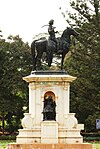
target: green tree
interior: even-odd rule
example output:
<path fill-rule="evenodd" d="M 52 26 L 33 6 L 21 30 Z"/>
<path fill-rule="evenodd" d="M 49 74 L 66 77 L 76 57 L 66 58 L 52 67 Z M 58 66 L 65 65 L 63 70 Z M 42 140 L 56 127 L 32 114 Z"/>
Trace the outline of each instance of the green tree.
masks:
<path fill-rule="evenodd" d="M 77 80 L 72 84 L 71 89 L 71 111 L 76 113 L 76 115 L 80 123 L 84 123 L 85 125 L 85 129 L 88 130 L 96 130 L 94 122 L 95 123 L 96 119 L 100 119 L 100 115 L 97 113 L 100 113 L 100 62 L 100 4 L 99 0 L 88 0 L 90 1 L 84 0 L 78 0 L 74 1 L 71 1 L 71 5 L 74 10 L 74 14 L 69 13 L 69 18 L 67 21 L 71 26 L 76 28 L 76 29 L 80 34 L 78 38 L 79 42 L 78 41 L 75 47 L 70 47 L 72 48 L 71 57 L 65 61 L 65 69 L 72 75 L 77 76 Z"/>
<path fill-rule="evenodd" d="M 4 134 L 4 126 L 10 127 L 9 128 L 10 132 L 11 131 L 10 128 L 16 124 L 19 124 L 15 127 L 17 128 L 19 127 L 20 119 L 23 115 L 23 110 L 22 112 L 23 106 L 28 106 L 28 91 L 26 83 L 22 80 L 22 77 L 27 75 L 30 73 L 31 69 L 31 60 L 30 49 L 28 43 L 24 43 L 20 37 L 18 36 L 9 36 L 7 41 L 3 39 L 3 37 L 0 38 L 0 100 L 0 115 L 2 122 L 2 126 L 3 132 Z M 5 123 L 5 119 L 6 121 L 6 126 Z"/>

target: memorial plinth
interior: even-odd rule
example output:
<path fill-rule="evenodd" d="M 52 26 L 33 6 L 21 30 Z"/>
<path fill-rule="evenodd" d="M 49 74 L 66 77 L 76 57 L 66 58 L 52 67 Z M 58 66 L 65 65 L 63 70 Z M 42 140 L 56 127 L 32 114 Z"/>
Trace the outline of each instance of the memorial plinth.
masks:
<path fill-rule="evenodd" d="M 70 83 L 74 81 L 77 78 L 67 74 L 66 72 L 62 71 L 55 72 L 55 71 L 50 72 L 50 71 L 37 71 L 31 73 L 31 75 L 24 77 L 22 79 L 29 83 L 29 113 L 25 113 L 25 117 L 23 118 L 22 123 L 23 129 L 19 129 L 19 134 L 16 139 L 16 143 L 19 144 L 41 144 L 41 146 L 44 144 L 74 144 L 79 144 L 83 145 L 83 138 L 80 134 L 80 131 L 84 129 L 84 125 L 82 124 L 78 124 L 78 120 L 75 117 L 75 113 L 70 113 Z M 56 119 L 54 120 L 44 120 L 43 117 L 43 113 L 44 103 L 45 97 L 49 97 L 47 96 L 52 96 L 53 100 L 56 104 Z M 89 149 L 90 145 L 88 144 L 87 143 L 88 149 Z"/>

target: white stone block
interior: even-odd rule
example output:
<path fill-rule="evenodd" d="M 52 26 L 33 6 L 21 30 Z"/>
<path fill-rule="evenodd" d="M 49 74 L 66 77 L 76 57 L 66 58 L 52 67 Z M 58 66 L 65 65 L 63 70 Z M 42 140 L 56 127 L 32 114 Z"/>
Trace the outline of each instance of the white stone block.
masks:
<path fill-rule="evenodd" d="M 24 113 L 24 117 L 25 116 L 22 120 L 22 125 L 24 129 L 32 129 L 33 125 L 33 118 L 32 118 L 30 113 Z"/>
<path fill-rule="evenodd" d="M 77 124 L 77 129 L 84 130 L 84 124 Z"/>
<path fill-rule="evenodd" d="M 67 118 L 66 119 L 66 128 L 69 129 L 76 128 L 76 127 L 78 123 L 77 119 L 75 117 L 75 113 L 69 113 Z"/>
<path fill-rule="evenodd" d="M 55 121 L 43 121 L 41 124 L 41 143 L 48 143 L 46 144 L 53 143 L 58 143 L 58 123 Z"/>

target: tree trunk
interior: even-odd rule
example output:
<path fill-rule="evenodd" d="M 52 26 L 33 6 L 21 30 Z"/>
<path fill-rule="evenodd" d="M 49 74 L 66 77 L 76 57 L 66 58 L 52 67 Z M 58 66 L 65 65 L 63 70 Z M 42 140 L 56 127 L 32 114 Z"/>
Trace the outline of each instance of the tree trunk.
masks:
<path fill-rule="evenodd" d="M 4 110 L 2 113 L 2 133 L 4 136 Z"/>

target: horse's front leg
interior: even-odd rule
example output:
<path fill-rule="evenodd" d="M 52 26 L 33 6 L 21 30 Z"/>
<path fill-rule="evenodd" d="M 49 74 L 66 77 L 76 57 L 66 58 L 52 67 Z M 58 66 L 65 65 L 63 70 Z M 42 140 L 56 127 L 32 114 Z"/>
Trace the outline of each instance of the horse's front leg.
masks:
<path fill-rule="evenodd" d="M 63 70 L 63 66 L 65 54 L 63 52 L 62 54 L 61 65 L 61 70 Z"/>

